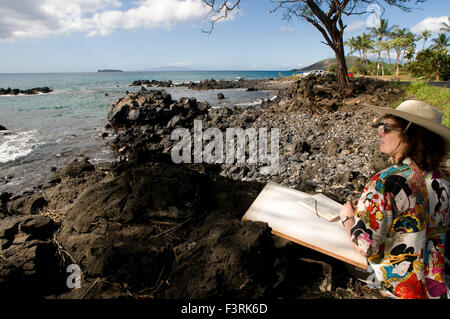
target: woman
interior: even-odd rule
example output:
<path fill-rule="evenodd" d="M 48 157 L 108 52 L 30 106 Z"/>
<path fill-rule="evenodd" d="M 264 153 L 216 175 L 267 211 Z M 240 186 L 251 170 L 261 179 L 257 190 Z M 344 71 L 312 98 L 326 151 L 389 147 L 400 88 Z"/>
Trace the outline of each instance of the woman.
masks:
<path fill-rule="evenodd" d="M 358 202 L 347 202 L 340 213 L 341 221 L 346 229 L 355 248 L 368 259 L 373 284 L 380 289 L 381 294 L 395 298 L 445 298 L 450 296 L 449 291 L 445 284 L 444 259 L 446 236 L 450 220 L 449 205 L 449 181 L 439 172 L 439 167 L 450 149 L 450 129 L 442 124 L 442 114 L 434 107 L 419 101 L 409 100 L 402 103 L 395 109 L 366 105 L 376 112 L 383 115 L 384 121 L 379 132 L 381 138 L 380 151 L 389 155 L 395 161 L 394 165 L 374 175 L 365 188 Z"/>

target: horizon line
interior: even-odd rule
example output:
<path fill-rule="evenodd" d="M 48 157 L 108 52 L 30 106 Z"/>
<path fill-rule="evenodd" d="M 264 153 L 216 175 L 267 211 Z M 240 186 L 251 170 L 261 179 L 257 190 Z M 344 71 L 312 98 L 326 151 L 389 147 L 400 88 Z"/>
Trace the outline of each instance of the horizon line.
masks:
<path fill-rule="evenodd" d="M 42 72 L 0 72 L 0 75 L 9 74 L 47 74 L 82 73 L 122 73 L 145 72 L 293 72 L 291 71 L 297 68 L 290 68 L 292 69 L 276 70 L 275 69 L 269 70 L 265 70 L 243 69 L 226 69 L 222 70 L 218 69 L 214 70 L 215 69 L 207 69 L 201 70 L 203 69 L 181 70 L 121 70 L 117 72 L 114 71 L 110 72 L 86 71 L 64 71 Z"/>

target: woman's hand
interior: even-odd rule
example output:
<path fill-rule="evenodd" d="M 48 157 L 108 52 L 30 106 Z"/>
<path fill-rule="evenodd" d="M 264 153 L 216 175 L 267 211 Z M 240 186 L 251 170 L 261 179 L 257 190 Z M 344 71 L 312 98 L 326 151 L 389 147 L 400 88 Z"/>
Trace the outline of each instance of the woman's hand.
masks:
<path fill-rule="evenodd" d="M 350 236 L 351 230 L 353 227 L 355 223 L 354 216 L 354 208 L 351 202 L 347 201 L 344 205 L 344 206 L 340 211 L 340 218 L 349 236 Z"/>
<path fill-rule="evenodd" d="M 353 204 L 349 201 L 347 201 L 344 205 L 344 206 L 340 211 L 340 219 L 345 221 L 346 217 L 354 217 L 354 211 Z"/>

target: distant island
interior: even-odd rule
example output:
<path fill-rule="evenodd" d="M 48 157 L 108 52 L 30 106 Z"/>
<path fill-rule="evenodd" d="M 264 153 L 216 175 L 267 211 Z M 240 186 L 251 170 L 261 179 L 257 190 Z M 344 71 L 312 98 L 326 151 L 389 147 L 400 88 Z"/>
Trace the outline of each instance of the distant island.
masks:
<path fill-rule="evenodd" d="M 98 72 L 123 72 L 122 70 L 106 69 L 98 69 Z"/>

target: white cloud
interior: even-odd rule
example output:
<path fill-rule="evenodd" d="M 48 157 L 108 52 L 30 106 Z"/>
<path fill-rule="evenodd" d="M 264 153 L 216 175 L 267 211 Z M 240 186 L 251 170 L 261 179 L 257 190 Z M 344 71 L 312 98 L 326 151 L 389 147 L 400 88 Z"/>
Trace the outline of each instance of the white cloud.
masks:
<path fill-rule="evenodd" d="M 448 23 L 448 18 L 447 16 L 444 16 L 440 17 L 430 17 L 426 18 L 411 28 L 411 32 L 416 33 L 420 33 L 425 30 L 427 30 L 431 32 L 434 32 L 439 33 L 442 26 L 441 23 L 443 22 Z"/>
<path fill-rule="evenodd" d="M 174 25 L 202 19 L 206 16 L 208 10 L 200 0 L 147 0 L 141 2 L 139 7 L 133 8 L 126 11 L 107 11 L 94 14 L 90 20 L 86 21 L 86 25 L 90 25 L 91 30 L 88 35 L 91 36 L 99 34 L 104 35 L 108 34 L 115 29 L 132 29 L 143 28 L 147 29 L 162 28 L 170 30 Z"/>
<path fill-rule="evenodd" d="M 286 26 L 282 26 L 281 28 L 280 26 L 280 31 L 285 32 L 294 32 L 295 30 L 295 28 Z"/>
<path fill-rule="evenodd" d="M 43 10 L 49 13 L 60 17 L 64 17 L 68 11 L 69 12 L 75 8 L 80 12 L 87 13 L 93 13 L 105 8 L 110 7 L 121 7 L 122 3 L 117 0 L 72 0 L 68 1 L 54 0 L 45 0 L 41 1 L 36 1 L 44 3 L 41 6 Z"/>
<path fill-rule="evenodd" d="M 349 32 L 354 31 L 361 28 L 366 27 L 367 27 L 367 21 L 363 20 L 359 20 L 352 23 L 346 27 L 345 31 Z"/>
<path fill-rule="evenodd" d="M 82 32 L 89 36 L 105 36 L 117 29 L 134 29 L 143 28 L 147 29 L 164 28 L 169 30 L 178 24 L 204 19 L 208 13 L 208 9 L 201 0 L 143 0 L 134 2 L 134 6 L 126 10 L 120 10 L 122 3 L 118 0 L 73 0 L 69 1 L 55 0 L 3 0 L 0 4 L 0 40 L 16 40 L 22 38 L 41 38 L 77 32 Z"/>

